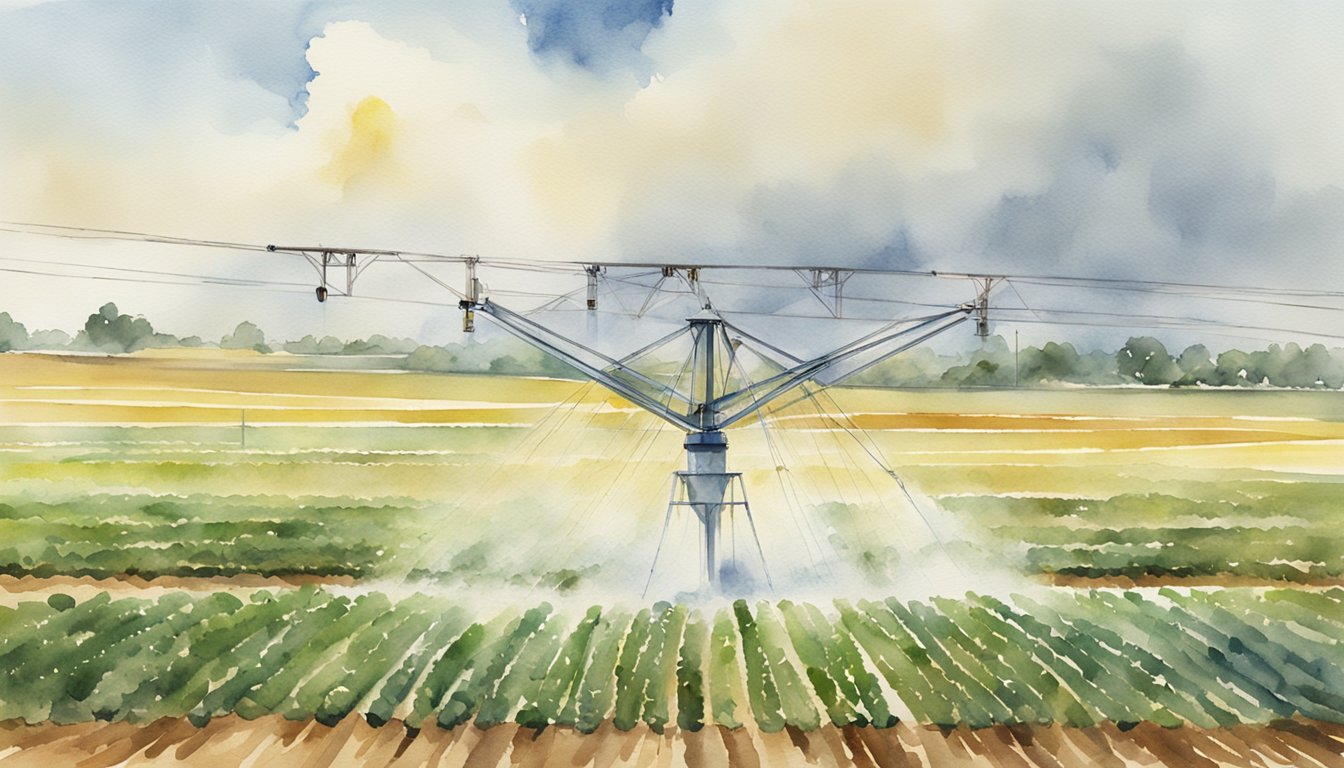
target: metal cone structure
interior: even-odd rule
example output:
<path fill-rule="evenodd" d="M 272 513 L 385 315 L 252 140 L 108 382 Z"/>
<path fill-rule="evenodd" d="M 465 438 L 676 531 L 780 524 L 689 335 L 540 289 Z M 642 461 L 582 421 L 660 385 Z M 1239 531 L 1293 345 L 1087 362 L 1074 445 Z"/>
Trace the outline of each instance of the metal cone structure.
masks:
<path fill-rule="evenodd" d="M 695 513 L 703 529 L 704 559 L 707 581 L 712 587 L 718 580 L 717 541 L 724 512 L 738 506 L 750 515 L 750 510 L 743 490 L 740 500 L 728 498 L 729 485 L 741 484 L 740 473 L 729 473 L 726 468 L 727 440 L 723 432 L 693 432 L 688 435 L 684 444 L 687 456 L 687 471 L 675 473 L 672 496 L 669 502 L 669 516 L 677 506 L 688 506 Z"/>
<path fill-rule="evenodd" d="M 698 417 L 700 428 L 687 434 L 684 444 L 688 469 L 675 475 L 672 499 L 669 503 L 669 516 L 678 501 L 677 485 L 681 486 L 685 502 L 697 516 L 703 529 L 704 559 L 708 584 L 713 588 L 718 580 L 717 540 L 730 484 L 741 484 L 740 473 L 727 472 L 727 437 L 719 428 L 715 382 L 728 380 L 732 372 L 733 351 L 730 343 L 717 344 L 721 337 L 725 340 L 722 319 L 707 308 L 688 320 L 693 347 L 691 371 L 694 393 L 690 399 L 693 415 Z M 716 359 L 727 362 L 728 376 L 719 377 Z M 743 489 L 740 505 L 750 514 Z"/>

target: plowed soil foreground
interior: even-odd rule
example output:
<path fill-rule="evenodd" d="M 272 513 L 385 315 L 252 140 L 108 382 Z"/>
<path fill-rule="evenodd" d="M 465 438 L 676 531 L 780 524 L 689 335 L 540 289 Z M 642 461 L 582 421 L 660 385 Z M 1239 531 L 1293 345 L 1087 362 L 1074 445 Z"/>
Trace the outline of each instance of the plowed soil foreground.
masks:
<path fill-rule="evenodd" d="M 184 720 L 166 719 L 147 725 L 108 723 L 22 725 L 14 722 L 0 724 L 0 765 L 98 768 L 151 765 L 234 766 L 462 766 L 466 768 L 568 766 L 766 766 L 1180 766 L 1344 766 L 1344 725 L 1299 720 L 1226 729 L 1162 728 L 1146 723 L 1124 731 L 1110 724 L 1086 728 L 1005 726 L 973 730 L 964 727 L 945 732 L 933 727 L 901 725 L 888 729 L 824 727 L 808 734 L 793 730 L 769 734 L 747 728 L 732 730 L 712 726 L 694 733 L 671 729 L 660 735 L 643 728 L 621 733 L 608 723 L 591 736 L 556 727 L 540 732 L 510 724 L 483 730 L 468 726 L 449 731 L 429 728 L 412 737 L 395 723 L 378 729 L 353 716 L 331 728 L 312 722 L 291 722 L 278 717 L 252 720 L 226 716 L 198 729 Z"/>

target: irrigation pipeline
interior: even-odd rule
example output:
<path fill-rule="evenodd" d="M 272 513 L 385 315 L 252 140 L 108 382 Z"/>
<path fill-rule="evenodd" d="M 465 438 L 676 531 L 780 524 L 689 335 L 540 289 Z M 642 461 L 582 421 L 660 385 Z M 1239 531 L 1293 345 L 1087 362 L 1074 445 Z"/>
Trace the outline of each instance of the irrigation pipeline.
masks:
<path fill-rule="evenodd" d="M 492 293 L 536 306 L 507 312 L 514 318 L 576 311 L 650 321 L 665 320 L 652 314 L 674 301 L 696 300 L 697 309 L 710 307 L 707 289 L 750 300 L 714 306 L 725 330 L 731 330 L 737 343 L 767 364 L 789 369 L 804 362 L 723 318 L 752 317 L 880 326 L 847 346 L 880 336 L 896 326 L 892 314 L 908 315 L 920 308 L 948 309 L 950 305 L 895 297 L 884 279 L 975 281 L 978 304 L 961 304 L 954 312 L 989 311 L 989 294 L 996 284 L 1006 284 L 1021 306 L 993 306 L 1004 322 L 1076 327 L 1181 329 L 1245 339 L 1255 334 L 1291 334 L 1333 340 L 1344 339 L 1333 324 L 1307 328 L 1221 319 L 1194 311 L 1179 315 L 1107 311 L 1094 307 L 1045 306 L 1029 303 L 1020 287 L 1179 296 L 1187 303 L 1206 301 L 1326 313 L 1344 312 L 1344 291 L 1049 274 L 995 274 L 834 266 L 716 262 L 672 264 L 634 261 L 610 262 L 456 256 L 419 251 L 330 247 L 286 247 L 219 240 L 198 239 L 123 230 L 0 221 L 0 233 L 70 240 L 140 243 L 302 258 L 319 269 L 325 292 L 328 256 L 341 257 L 348 282 L 341 298 L 442 308 L 469 307 L 480 299 L 472 282 L 463 291 L 432 268 L 465 264 L 474 282 L 475 269 L 536 275 L 550 289 L 562 275 L 586 282 L 552 291 L 514 284 Z M 289 294 L 308 294 L 311 283 L 3 255 L 0 274 L 152 285 L 246 289 Z M 962 569 L 904 481 L 885 461 L 875 440 L 827 392 L 828 381 L 816 379 L 817 390 L 805 385 L 796 401 L 809 400 L 820 416 L 848 435 L 893 480 L 953 566 Z M 403 265 L 452 296 L 453 301 L 428 301 L 407 296 L 351 295 L 355 279 L 378 260 Z M 784 497 L 816 574 L 818 556 L 829 570 L 823 546 L 807 521 L 796 484 L 789 493 L 784 456 L 758 407 L 756 411 Z M 566 542 L 596 507 L 608 499 L 624 473 L 648 453 L 662 424 L 656 420 L 637 434 L 635 451 L 595 504 L 587 504 L 561 539 Z M 524 463 L 572 417 L 589 388 L 585 386 L 542 418 L 537 439 L 514 447 L 527 453 Z M 696 363 L 694 346 L 668 391 L 673 393 Z M 770 578 L 763 548 L 748 507 L 748 523 L 768 582 Z M 670 521 L 670 506 L 645 586 L 647 592 Z M 865 277 L 843 296 L 844 305 L 861 311 L 841 314 L 841 289 L 854 274 Z M 735 364 L 745 382 L 751 378 L 735 354 L 724 371 L 723 392 Z M 660 341 L 615 362 L 617 367 L 657 345 Z M 824 408 L 819 397 L 824 395 L 845 421 Z M 570 342 L 603 358 L 574 340 Z"/>
<path fill-rule="evenodd" d="M 687 270 L 732 272 L 737 271 L 785 273 L 813 270 L 875 276 L 964 279 L 989 277 L 1026 284 L 1055 287 L 1079 287 L 1099 290 L 1178 294 L 1218 300 L 1231 300 L 1328 311 L 1344 311 L 1344 307 L 1280 301 L 1286 297 L 1344 300 L 1344 291 L 1140 279 L 1041 274 L 985 274 L 931 270 L 870 268 L 833 265 L 738 263 L 723 261 L 673 265 L 684 278 Z M 589 268 L 636 269 L 647 275 L 670 266 L 662 262 L 620 261 L 581 261 L 554 259 L 485 258 L 469 255 L 450 255 L 428 252 L 331 246 L 322 248 L 337 254 L 353 253 L 390 257 L 410 266 L 419 263 L 473 263 L 493 269 L 578 274 Z M 124 241 L 265 253 L 298 250 L 264 244 L 191 238 L 133 231 L 25 222 L 0 221 L 0 232 L 62 239 Z M 759 277 L 748 280 L 699 280 L 706 284 L 745 287 L 762 287 Z M 814 290 L 810 285 L 795 283 L 769 287 Z M 67 262 L 62 265 L 98 269 L 119 269 L 97 265 L 80 265 Z M 885 299 L 846 296 L 846 301 L 881 301 Z M 171 275 L 144 269 L 147 274 Z"/>

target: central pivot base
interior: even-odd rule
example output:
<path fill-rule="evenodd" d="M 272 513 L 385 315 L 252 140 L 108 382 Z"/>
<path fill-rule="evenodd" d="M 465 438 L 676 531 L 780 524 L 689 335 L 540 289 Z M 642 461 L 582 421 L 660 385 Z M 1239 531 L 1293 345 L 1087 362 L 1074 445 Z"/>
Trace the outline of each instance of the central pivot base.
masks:
<path fill-rule="evenodd" d="M 703 431 L 688 434 L 684 443 L 687 456 L 687 471 L 675 473 L 668 514 L 677 506 L 690 507 L 697 517 L 703 529 L 704 553 L 706 576 L 711 588 L 717 584 L 719 577 L 717 543 L 722 516 L 725 511 L 732 512 L 739 506 L 747 509 L 747 499 L 740 473 L 726 471 L 727 437 L 720 431 Z"/>

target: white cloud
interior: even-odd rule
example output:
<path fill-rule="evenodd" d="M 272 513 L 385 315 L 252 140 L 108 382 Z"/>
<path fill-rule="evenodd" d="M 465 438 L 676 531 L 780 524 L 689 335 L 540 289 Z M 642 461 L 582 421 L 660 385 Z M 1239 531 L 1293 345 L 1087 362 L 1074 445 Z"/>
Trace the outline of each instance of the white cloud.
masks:
<path fill-rule="evenodd" d="M 123 228 L 243 241 L 305 241 L 526 257 L 795 260 L 1065 272 L 1191 277 L 1216 266 L 1228 279 L 1294 282 L 1309 272 L 1338 287 L 1344 164 L 1344 97 L 1331 78 L 1344 67 L 1343 6 L 1254 3 L 1210 5 L 1032 3 L 790 2 L 682 0 L 642 49 L 658 75 L 645 87 L 552 61 L 543 66 L 526 50 L 526 31 L 508 8 L 478 13 L 470 21 L 418 20 L 409 9 L 327 24 L 310 43 L 307 113 L 287 130 L 288 99 L 235 72 L 207 45 L 184 32 L 155 70 L 133 56 L 87 50 L 41 63 L 70 70 L 41 76 L 72 90 L 37 99 L 22 79 L 38 76 L 35 62 L 10 62 L 0 89 L 0 108 L 17 117 L 0 130 L 1 218 Z M 55 324 L 52 308 L 20 299 L 4 307 L 31 325 Z M 145 288 L 147 315 L 173 304 L 171 293 Z M 276 314 L 274 336 L 301 332 L 295 317 Z M 233 270 L 273 269 L 245 258 Z M 143 255 L 136 263 L 163 264 L 163 256 Z M 410 311 L 401 328 L 425 321 Z M 109 71 L 82 72 L 95 59 Z M 231 329 L 237 312 L 216 324 Z"/>

